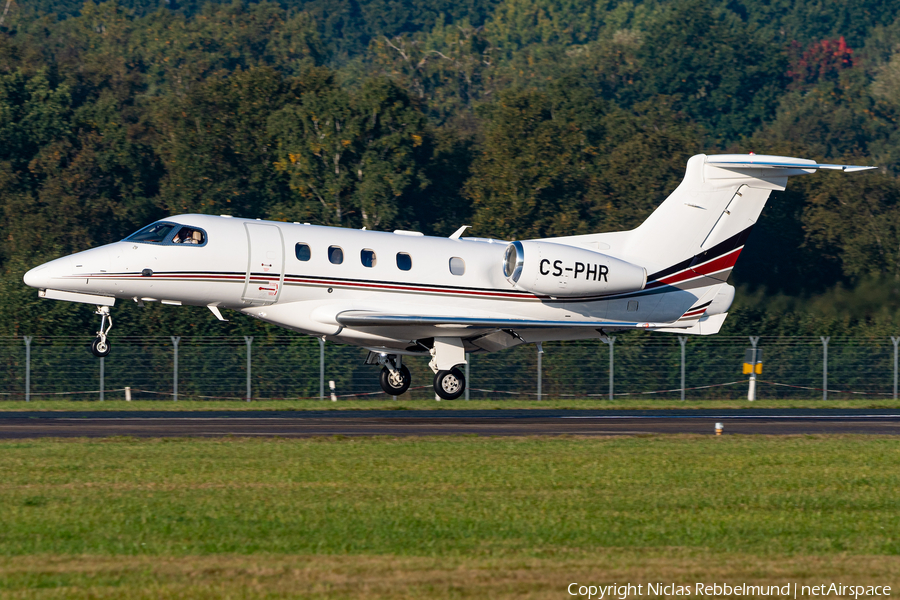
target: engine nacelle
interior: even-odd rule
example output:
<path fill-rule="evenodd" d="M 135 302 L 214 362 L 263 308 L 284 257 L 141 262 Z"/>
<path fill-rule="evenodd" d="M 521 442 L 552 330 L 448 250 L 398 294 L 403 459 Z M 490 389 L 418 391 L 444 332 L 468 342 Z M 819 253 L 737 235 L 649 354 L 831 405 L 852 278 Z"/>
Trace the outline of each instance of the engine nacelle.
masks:
<path fill-rule="evenodd" d="M 616 258 L 586 249 L 548 242 L 526 241 L 509 243 L 504 258 L 503 273 L 516 289 L 542 295 L 565 297 L 598 296 L 639 291 L 645 287 L 647 279 L 646 269 Z"/>

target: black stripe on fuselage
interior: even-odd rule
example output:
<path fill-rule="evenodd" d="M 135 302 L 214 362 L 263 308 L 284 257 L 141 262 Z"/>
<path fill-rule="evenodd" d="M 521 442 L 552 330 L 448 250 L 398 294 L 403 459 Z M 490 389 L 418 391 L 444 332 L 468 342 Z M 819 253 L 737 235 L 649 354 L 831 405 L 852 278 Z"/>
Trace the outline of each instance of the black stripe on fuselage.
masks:
<path fill-rule="evenodd" d="M 662 279 L 689 268 L 715 259 L 745 244 L 753 228 L 752 225 L 742 231 L 712 247 L 708 250 L 680 262 L 672 266 L 659 271 L 648 276 L 648 284 L 653 281 Z"/>

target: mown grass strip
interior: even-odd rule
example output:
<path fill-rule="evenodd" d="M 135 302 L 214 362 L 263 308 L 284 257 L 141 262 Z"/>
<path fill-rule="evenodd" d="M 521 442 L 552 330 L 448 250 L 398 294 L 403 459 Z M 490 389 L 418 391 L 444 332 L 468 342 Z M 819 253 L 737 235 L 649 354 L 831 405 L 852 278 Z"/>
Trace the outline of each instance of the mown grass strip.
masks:
<path fill-rule="evenodd" d="M 837 554 L 891 555 L 900 553 L 900 442 L 892 438 L 854 436 L 834 437 L 754 437 L 674 436 L 597 439 L 561 438 L 479 438 L 369 439 L 39 440 L 0 443 L 0 556 L 67 555 L 354 554 L 413 556 L 515 556 L 547 558 L 564 551 L 590 552 L 598 548 L 685 548 L 760 555 Z"/>
<path fill-rule="evenodd" d="M 693 586 L 697 582 L 728 582 L 755 585 L 780 585 L 795 581 L 800 585 L 821 585 L 822 581 L 900 582 L 900 556 L 757 556 L 745 554 L 713 554 L 705 551 L 607 549 L 593 552 L 590 556 L 564 553 L 548 559 L 472 557 L 462 558 L 356 555 L 158 556 L 68 556 L 42 555 L 0 559 L 0 598 L 67 599 L 128 598 L 132 600 L 242 598 L 316 598 L 389 599 L 436 598 L 554 599 L 567 598 L 566 589 L 571 582 L 586 584 L 670 582 Z"/>

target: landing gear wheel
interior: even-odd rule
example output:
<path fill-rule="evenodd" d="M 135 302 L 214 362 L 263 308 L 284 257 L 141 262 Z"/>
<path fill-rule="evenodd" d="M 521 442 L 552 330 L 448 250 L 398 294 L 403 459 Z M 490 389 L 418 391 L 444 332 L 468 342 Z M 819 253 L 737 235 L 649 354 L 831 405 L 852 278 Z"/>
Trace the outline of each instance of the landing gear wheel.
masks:
<path fill-rule="evenodd" d="M 96 337 L 92 343 L 91 347 L 91 351 L 93 355 L 99 358 L 105 357 L 110 354 L 111 348 L 108 340 L 104 339 L 100 337 Z"/>
<path fill-rule="evenodd" d="M 436 372 L 434 380 L 434 388 L 437 395 L 446 400 L 453 400 L 458 398 L 464 393 L 466 384 L 465 378 L 462 372 L 458 368 L 454 368 L 448 371 L 444 370 Z"/>
<path fill-rule="evenodd" d="M 91 351 L 94 356 L 100 358 L 105 357 L 109 354 L 111 349 L 108 339 L 108 334 L 112 327 L 112 321 L 108 306 L 98 306 L 95 314 L 100 315 L 101 319 L 100 329 L 97 333 L 97 336 L 91 346 Z"/>
<path fill-rule="evenodd" d="M 399 368 L 392 371 L 387 367 L 383 367 L 380 376 L 380 384 L 385 393 L 394 396 L 399 396 L 406 392 L 410 386 L 411 382 L 411 376 L 409 370 L 405 365 L 401 365 Z"/>

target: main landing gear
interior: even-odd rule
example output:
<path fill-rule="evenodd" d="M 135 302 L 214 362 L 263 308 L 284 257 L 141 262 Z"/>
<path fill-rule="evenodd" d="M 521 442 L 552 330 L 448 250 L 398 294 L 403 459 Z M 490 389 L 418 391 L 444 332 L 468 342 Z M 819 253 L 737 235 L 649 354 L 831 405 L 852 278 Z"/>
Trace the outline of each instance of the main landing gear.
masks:
<path fill-rule="evenodd" d="M 392 369 L 387 366 L 383 366 L 380 376 L 380 384 L 385 393 L 393 396 L 397 396 L 401 395 L 407 391 L 411 383 L 411 375 L 408 369 L 405 365 L 401 365 Z"/>
<path fill-rule="evenodd" d="M 466 356 L 462 340 L 458 338 L 435 338 L 429 349 L 432 357 L 429 365 L 435 374 L 433 382 L 434 392 L 441 398 L 447 400 L 457 399 L 466 391 L 466 378 L 458 366 L 466 363 Z M 385 393 L 398 397 L 409 389 L 411 382 L 411 376 L 407 367 L 403 365 L 400 355 L 371 351 L 366 360 L 366 364 L 381 365 L 380 384 Z"/>
<path fill-rule="evenodd" d="M 407 391 L 411 382 L 411 376 L 407 367 L 402 364 L 401 356 L 391 354 L 370 352 L 365 364 L 378 364 L 383 365 L 380 375 L 380 385 L 385 393 L 393 396 L 397 396 L 401 395 Z"/>
<path fill-rule="evenodd" d="M 112 325 L 112 321 L 108 306 L 99 306 L 95 314 L 101 315 L 101 325 L 96 337 L 92 343 L 91 347 L 91 351 L 95 356 L 100 358 L 105 357 L 110 354 L 111 348 L 107 337 Z"/>
<path fill-rule="evenodd" d="M 463 341 L 459 338 L 453 338 L 435 337 L 430 352 L 432 356 L 429 366 L 435 374 L 433 386 L 436 393 L 441 399 L 452 400 L 457 399 L 464 393 L 466 386 L 465 376 L 457 366 L 466 364 L 466 356 Z"/>
<path fill-rule="evenodd" d="M 466 381 L 462 371 L 455 367 L 449 370 L 440 370 L 435 375 L 433 385 L 436 393 L 442 398 L 446 400 L 453 400 L 458 398 L 465 392 Z"/>

